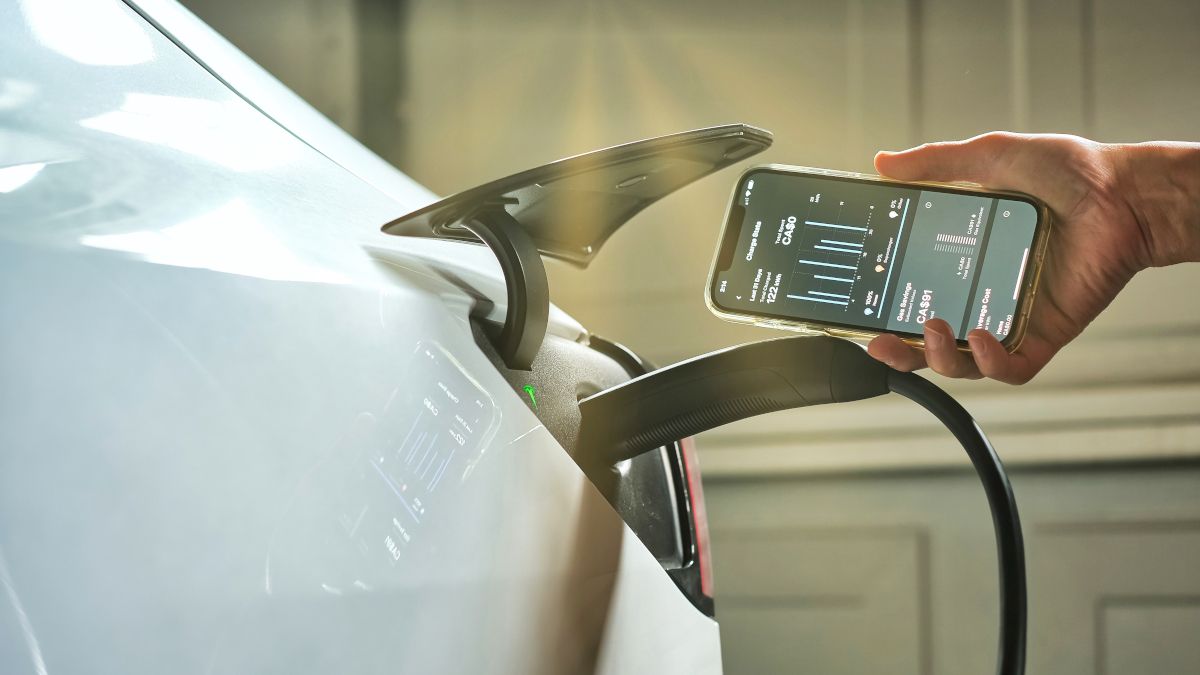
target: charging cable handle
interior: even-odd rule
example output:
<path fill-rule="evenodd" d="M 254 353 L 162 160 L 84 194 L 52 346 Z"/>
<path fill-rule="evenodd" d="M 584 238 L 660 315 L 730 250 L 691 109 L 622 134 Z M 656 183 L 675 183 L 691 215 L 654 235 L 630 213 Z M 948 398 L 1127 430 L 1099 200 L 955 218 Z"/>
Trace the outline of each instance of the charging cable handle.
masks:
<path fill-rule="evenodd" d="M 864 354 L 862 348 L 843 340 L 825 337 L 787 337 L 724 349 L 661 368 L 580 401 L 582 450 L 615 463 L 691 435 L 746 418 L 793 408 L 868 398 L 888 393 L 888 367 Z"/>
<path fill-rule="evenodd" d="M 1015 499 L 1001 460 L 971 415 L 944 391 L 915 374 L 898 372 L 871 358 L 861 347 L 840 339 L 825 337 L 791 337 L 748 344 L 713 352 L 651 372 L 580 401 L 580 452 L 596 461 L 615 463 L 668 443 L 739 420 L 786 409 L 870 398 L 893 392 L 917 402 L 945 424 L 966 451 L 983 485 L 991 513 L 997 545 L 1001 614 L 997 675 L 1023 675 L 1026 652 L 1026 577 L 1023 540 Z"/>

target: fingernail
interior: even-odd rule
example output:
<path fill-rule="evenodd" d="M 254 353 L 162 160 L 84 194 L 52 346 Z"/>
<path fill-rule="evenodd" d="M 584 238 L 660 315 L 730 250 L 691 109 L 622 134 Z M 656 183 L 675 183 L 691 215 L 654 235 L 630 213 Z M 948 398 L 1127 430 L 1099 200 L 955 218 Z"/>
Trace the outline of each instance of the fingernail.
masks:
<path fill-rule="evenodd" d="M 988 347 L 987 343 L 981 336 L 969 335 L 967 339 L 972 352 L 978 357 L 985 357 Z"/>
<path fill-rule="evenodd" d="M 938 349 L 942 347 L 944 337 L 937 331 L 931 328 L 926 328 L 924 339 L 927 348 L 934 349 Z"/>

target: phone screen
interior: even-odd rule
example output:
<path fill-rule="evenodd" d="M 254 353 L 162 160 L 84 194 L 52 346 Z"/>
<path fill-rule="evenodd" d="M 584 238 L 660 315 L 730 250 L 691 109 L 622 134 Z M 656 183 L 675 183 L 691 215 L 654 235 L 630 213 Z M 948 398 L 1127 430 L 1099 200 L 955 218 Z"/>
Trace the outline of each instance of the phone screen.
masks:
<path fill-rule="evenodd" d="M 710 291 L 714 304 L 725 311 L 920 336 L 925 322 L 935 317 L 946 320 L 962 341 L 970 330 L 984 328 L 1003 341 L 1012 329 L 1039 222 L 1039 211 L 1033 202 L 1018 198 L 875 182 L 867 180 L 761 169 L 746 174 L 738 187 Z"/>

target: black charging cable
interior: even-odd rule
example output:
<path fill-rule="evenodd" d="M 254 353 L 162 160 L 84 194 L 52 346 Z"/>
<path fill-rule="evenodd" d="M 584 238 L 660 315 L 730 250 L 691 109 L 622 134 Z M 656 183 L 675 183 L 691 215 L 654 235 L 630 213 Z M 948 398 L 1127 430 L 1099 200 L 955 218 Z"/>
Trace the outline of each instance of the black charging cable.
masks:
<path fill-rule="evenodd" d="M 826 337 L 791 337 L 748 344 L 711 353 L 656 370 L 580 401 L 580 451 L 600 461 L 615 463 L 688 436 L 732 422 L 779 410 L 870 398 L 894 391 L 926 408 L 948 428 L 966 451 L 984 488 L 991 513 L 997 545 L 1001 612 L 997 675 L 1023 675 L 1026 652 L 1027 595 L 1023 540 L 1014 494 L 1000 458 L 970 414 L 943 390 L 917 375 L 895 371 L 868 356 L 862 348 L 847 341 Z"/>
<path fill-rule="evenodd" d="M 968 411 L 947 393 L 932 383 L 915 374 L 891 370 L 888 374 L 889 390 L 918 404 L 936 416 L 959 442 L 969 457 L 984 488 L 994 527 L 999 568 L 1000 624 L 997 675 L 1023 675 L 1026 655 L 1027 593 L 1023 538 L 1016 502 L 1008 477 L 1001 460 L 984 433 Z"/>

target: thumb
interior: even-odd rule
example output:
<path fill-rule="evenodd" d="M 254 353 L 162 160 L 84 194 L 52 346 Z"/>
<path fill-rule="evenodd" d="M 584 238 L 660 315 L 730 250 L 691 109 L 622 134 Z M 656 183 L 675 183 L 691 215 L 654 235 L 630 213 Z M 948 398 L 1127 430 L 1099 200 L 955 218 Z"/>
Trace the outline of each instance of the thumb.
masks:
<path fill-rule="evenodd" d="M 930 143 L 899 152 L 878 152 L 873 163 L 879 173 L 890 178 L 909 181 L 966 181 L 993 186 L 997 163 L 1011 146 L 1011 134 L 991 133 L 961 141 Z"/>

